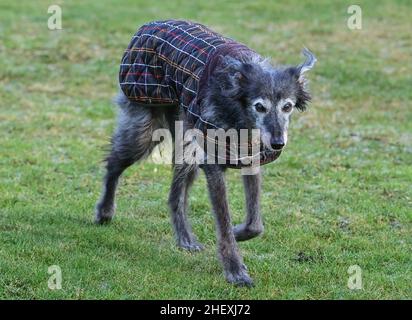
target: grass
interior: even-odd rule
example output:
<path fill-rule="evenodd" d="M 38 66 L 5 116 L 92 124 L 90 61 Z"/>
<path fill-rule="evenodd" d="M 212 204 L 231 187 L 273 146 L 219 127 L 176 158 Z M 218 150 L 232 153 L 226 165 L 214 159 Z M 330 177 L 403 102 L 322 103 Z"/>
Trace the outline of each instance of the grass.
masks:
<path fill-rule="evenodd" d="M 412 129 L 410 60 L 412 45 L 410 25 L 412 6 L 409 1 L 357 1 L 363 11 L 363 30 L 351 31 L 346 25 L 348 1 L 226 1 L 160 2 L 134 1 L 53 1 L 63 8 L 63 31 L 48 31 L 47 25 L 49 1 L 1 1 L 0 11 L 0 299 L 159 299 L 163 298 L 264 299 L 412 299 Z M 279 63 L 295 64 L 301 61 L 300 50 L 305 44 L 318 56 L 318 64 L 309 77 L 314 99 L 308 112 L 295 115 L 291 126 L 288 148 L 276 163 L 265 166 L 262 206 L 266 229 L 262 237 L 239 245 L 256 285 L 254 289 L 236 288 L 225 283 L 216 255 L 215 231 L 202 175 L 191 193 L 191 218 L 195 232 L 207 248 L 199 254 L 189 254 L 175 248 L 166 202 L 171 173 L 169 166 L 145 163 L 127 170 L 120 185 L 116 220 L 109 226 L 100 227 L 92 224 L 93 208 L 99 195 L 103 170 L 101 160 L 115 121 L 115 111 L 110 100 L 116 94 L 118 62 L 134 31 L 145 22 L 169 17 L 194 19 L 243 42 Z M 240 222 L 244 214 L 242 190 L 238 171 L 229 171 L 229 198 L 234 222 Z M 362 268 L 363 290 L 348 290 L 348 267 L 357 264 Z M 62 289 L 53 291 L 47 287 L 49 265 L 60 265 L 63 277 Z"/>

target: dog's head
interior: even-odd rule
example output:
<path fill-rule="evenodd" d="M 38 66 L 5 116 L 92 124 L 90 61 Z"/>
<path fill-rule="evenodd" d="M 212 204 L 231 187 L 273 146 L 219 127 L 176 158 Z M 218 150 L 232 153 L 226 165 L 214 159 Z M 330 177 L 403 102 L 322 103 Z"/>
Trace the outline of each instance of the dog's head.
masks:
<path fill-rule="evenodd" d="M 264 147 L 274 150 L 281 150 L 287 142 L 287 133 L 290 117 L 295 108 L 300 111 L 304 110 L 311 97 L 306 87 L 305 73 L 313 67 L 316 61 L 315 57 L 308 49 L 304 49 L 303 54 L 306 58 L 304 62 L 298 66 L 284 67 L 273 67 L 266 62 L 258 61 L 240 61 L 230 57 L 224 57 L 220 68 L 215 72 L 211 82 L 211 89 L 208 103 L 212 106 L 207 116 L 218 125 L 225 129 L 260 129 L 261 135 L 261 141 Z"/>

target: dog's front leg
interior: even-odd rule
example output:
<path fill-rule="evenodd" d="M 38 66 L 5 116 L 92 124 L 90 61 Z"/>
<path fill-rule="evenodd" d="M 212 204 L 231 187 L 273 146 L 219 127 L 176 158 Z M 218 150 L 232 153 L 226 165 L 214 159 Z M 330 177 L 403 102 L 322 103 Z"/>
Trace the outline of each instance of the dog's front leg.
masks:
<path fill-rule="evenodd" d="M 252 286 L 253 283 L 247 272 L 246 268 L 238 251 L 237 245 L 232 228 L 226 193 L 224 174 L 221 168 L 217 165 L 206 165 L 203 167 L 206 177 L 210 196 L 215 216 L 217 230 L 218 246 L 218 250 L 219 256 L 222 262 L 226 277 L 229 282 L 239 285 Z"/>
<path fill-rule="evenodd" d="M 261 216 L 260 211 L 260 200 L 261 178 L 260 171 L 256 175 L 242 175 L 244 185 L 246 201 L 246 209 L 247 213 L 245 222 L 241 224 L 234 227 L 234 231 L 235 237 L 237 241 L 243 241 L 248 240 L 257 236 L 263 232 L 263 225 Z"/>

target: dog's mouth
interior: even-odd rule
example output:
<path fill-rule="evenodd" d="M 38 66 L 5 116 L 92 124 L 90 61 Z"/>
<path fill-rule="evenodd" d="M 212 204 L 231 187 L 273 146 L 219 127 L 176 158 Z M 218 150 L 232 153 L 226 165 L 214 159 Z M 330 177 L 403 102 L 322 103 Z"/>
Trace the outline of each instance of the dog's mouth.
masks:
<path fill-rule="evenodd" d="M 266 148 L 260 152 L 260 160 L 261 164 L 267 163 L 272 161 L 276 159 L 281 153 L 283 149 L 278 149 Z"/>
<path fill-rule="evenodd" d="M 218 163 L 222 158 L 228 167 L 237 168 L 267 164 L 277 159 L 280 155 L 283 149 L 274 149 L 258 140 L 253 144 L 250 140 L 247 144 L 234 143 L 229 140 L 229 141 L 220 142 L 217 140 L 210 138 L 206 134 L 206 140 L 217 148 L 219 147 L 225 150 L 225 155 L 222 155 L 218 152 L 222 149 L 215 149 L 213 156 Z M 209 148 L 208 144 L 207 148 Z"/>
<path fill-rule="evenodd" d="M 277 149 L 267 146 L 263 144 L 261 144 L 261 148 L 260 149 L 261 153 L 267 153 L 267 154 L 279 152 L 283 151 L 284 149 L 283 147 L 279 149 Z"/>
<path fill-rule="evenodd" d="M 277 159 L 280 155 L 283 149 L 274 149 L 263 144 L 261 144 L 261 148 L 259 156 L 260 160 L 260 165 L 263 165 L 271 162 Z"/>

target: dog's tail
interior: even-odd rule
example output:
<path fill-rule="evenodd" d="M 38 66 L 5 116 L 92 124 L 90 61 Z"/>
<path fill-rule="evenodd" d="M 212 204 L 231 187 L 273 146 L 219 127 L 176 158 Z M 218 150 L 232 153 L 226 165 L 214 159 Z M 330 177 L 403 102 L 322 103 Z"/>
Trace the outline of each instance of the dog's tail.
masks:
<path fill-rule="evenodd" d="M 113 99 L 119 108 L 118 113 L 118 118 L 117 127 L 112 139 L 112 148 L 118 150 L 120 154 L 123 154 L 128 157 L 133 157 L 133 162 L 139 161 L 148 157 L 157 145 L 171 137 L 171 119 L 174 112 L 174 108 L 170 108 L 142 104 L 130 101 L 126 95 L 120 89 L 118 95 Z"/>

